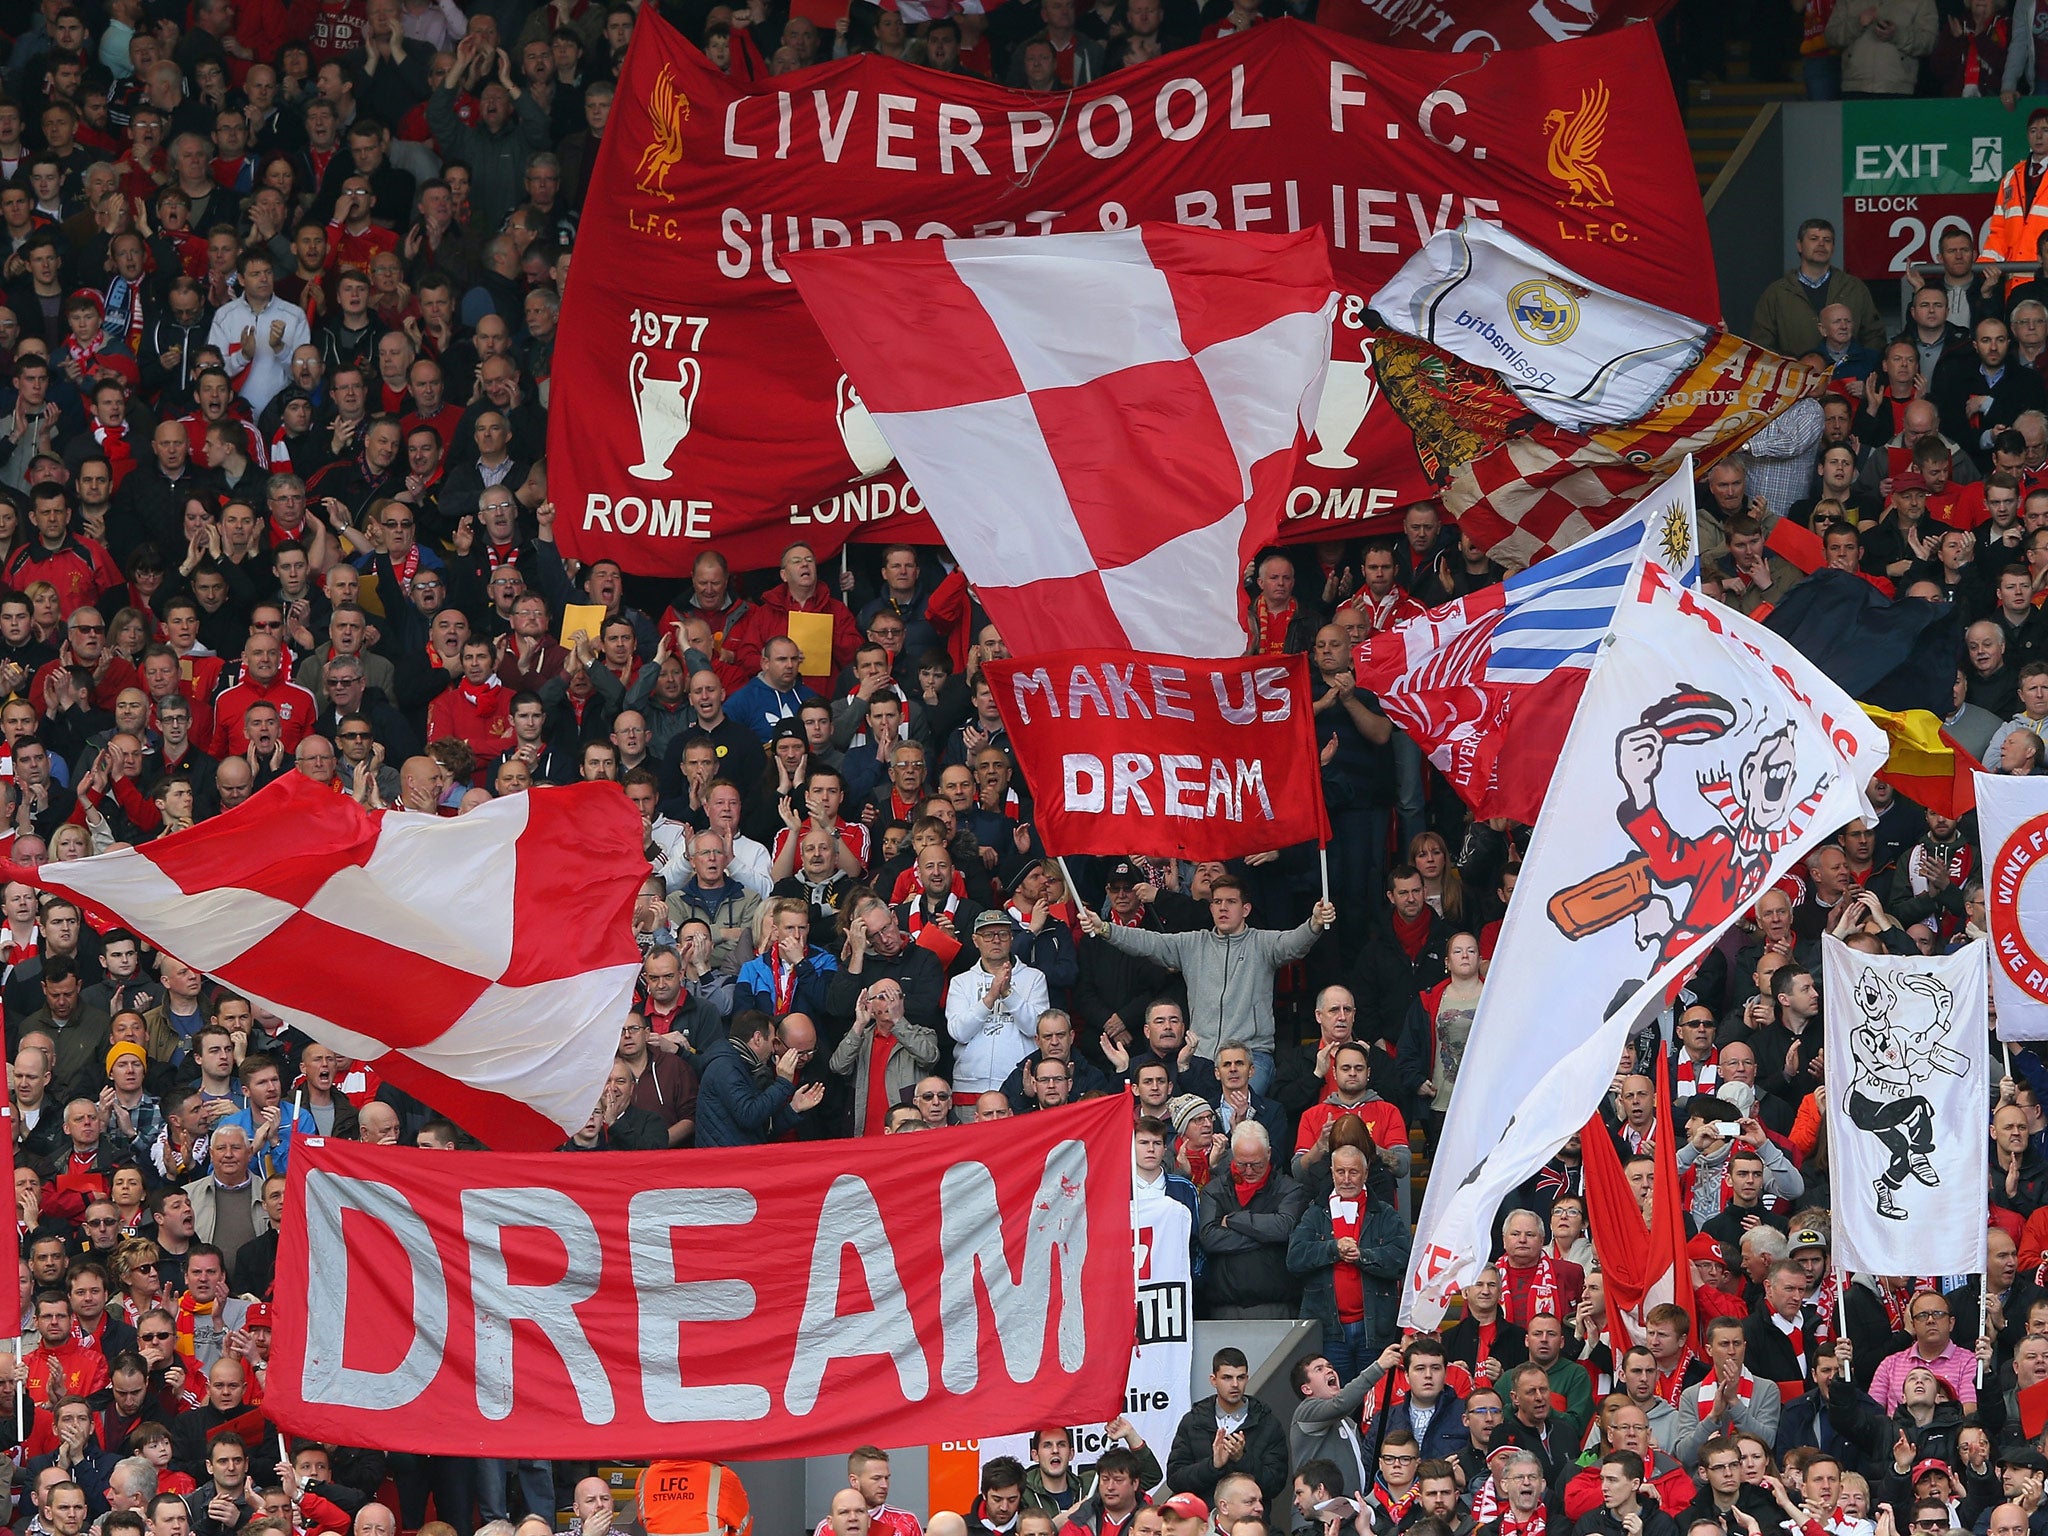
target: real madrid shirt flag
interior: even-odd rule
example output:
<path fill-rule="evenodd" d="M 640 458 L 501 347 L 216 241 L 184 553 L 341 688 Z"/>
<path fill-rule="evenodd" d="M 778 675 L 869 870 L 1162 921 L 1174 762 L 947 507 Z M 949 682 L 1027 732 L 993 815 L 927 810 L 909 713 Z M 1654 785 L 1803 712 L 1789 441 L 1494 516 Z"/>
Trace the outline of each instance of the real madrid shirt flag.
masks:
<path fill-rule="evenodd" d="M 1439 346 L 1463 360 L 1496 371 L 1521 399 L 1549 421 L 1575 432 L 1631 423 L 1651 409 L 1703 354 L 1711 330 L 1684 316 L 1604 288 L 1558 266 L 1550 257 L 1493 224 L 1468 219 L 1460 228 L 1435 235 L 1374 297 L 1372 305 L 1387 326 Z"/>

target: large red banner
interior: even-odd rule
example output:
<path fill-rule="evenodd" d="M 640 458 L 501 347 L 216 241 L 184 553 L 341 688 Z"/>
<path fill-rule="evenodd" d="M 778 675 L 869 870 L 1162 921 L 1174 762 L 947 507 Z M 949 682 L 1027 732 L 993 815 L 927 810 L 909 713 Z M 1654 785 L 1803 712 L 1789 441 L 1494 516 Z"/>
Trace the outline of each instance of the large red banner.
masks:
<path fill-rule="evenodd" d="M 1656 18 L 1669 9 L 1674 0 L 1318 0 L 1317 23 L 1350 36 L 1417 49 L 1458 52 L 1537 47 Z"/>
<path fill-rule="evenodd" d="M 1131 1261 L 1129 1101 L 1116 1096 L 1007 1121 L 874 1142 L 823 1142 L 677 1154 L 444 1154 L 308 1138 L 294 1149 L 277 1280 L 278 1322 L 266 1414 L 288 1430 L 317 1439 L 433 1454 L 590 1459 L 673 1454 L 735 1461 L 838 1453 L 878 1437 L 908 1445 L 1100 1419 L 1120 1412 L 1136 1317 Z"/>
<path fill-rule="evenodd" d="M 1307 659 L 1297 654 L 1212 661 L 1102 649 L 1077 649 L 985 665 L 1015 753 L 1033 797 L 1033 813 L 1042 842 L 1053 853 L 1142 854 L 1219 861 L 1331 836 L 1323 799 Z"/>
<path fill-rule="evenodd" d="M 1323 228 L 1343 295 L 1315 439 L 1285 498 L 1288 527 L 1325 526 L 1333 539 L 1432 491 L 1373 371 L 1366 301 L 1429 236 L 1468 218 L 1497 220 L 1583 276 L 1706 321 L 1719 307 L 1697 182 L 1653 29 L 1638 27 L 1527 51 L 1451 55 L 1375 46 L 1288 20 L 1176 53 L 1059 96 L 1036 96 L 867 55 L 739 87 L 650 11 L 636 29 L 589 195 L 554 360 L 550 464 L 559 542 L 578 559 L 615 558 L 632 571 L 681 575 L 714 544 L 738 567 L 771 564 L 799 537 L 823 553 L 875 526 L 922 528 L 922 507 L 787 276 L 789 251 L 935 237 L 1118 229 L 1143 221 L 1271 232 Z M 875 305 L 913 308 L 919 293 L 876 291 Z"/>

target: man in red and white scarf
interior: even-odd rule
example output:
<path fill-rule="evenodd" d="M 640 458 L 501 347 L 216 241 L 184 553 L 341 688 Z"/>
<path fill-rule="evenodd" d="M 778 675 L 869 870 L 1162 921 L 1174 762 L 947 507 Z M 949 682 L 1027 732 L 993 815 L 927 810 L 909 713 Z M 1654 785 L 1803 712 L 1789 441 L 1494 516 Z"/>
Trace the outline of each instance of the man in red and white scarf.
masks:
<path fill-rule="evenodd" d="M 1659 1373 L 1655 1390 L 1658 1397 L 1676 1408 L 1685 1390 L 1702 1379 L 1707 1373 L 1707 1366 L 1692 1346 L 1693 1321 L 1684 1308 L 1666 1302 L 1650 1309 L 1644 1317 L 1645 1343 L 1655 1357 Z"/>
<path fill-rule="evenodd" d="M 1364 616 L 1367 640 L 1425 612 L 1423 605 L 1400 588 L 1397 578 L 1397 564 L 1391 546 L 1373 546 L 1365 552 L 1362 565 L 1364 585 L 1340 608 L 1357 612 Z"/>
<path fill-rule="evenodd" d="M 1492 1487 L 1506 1500 L 1496 1519 L 1482 1524 L 1479 1530 L 1486 1536 L 1546 1536 L 1545 1476 L 1542 1462 L 1535 1454 L 1525 1449 L 1517 1448 L 1505 1456 L 1492 1461 Z"/>
<path fill-rule="evenodd" d="M 1502 1278 L 1502 1310 L 1508 1321 L 1525 1328 L 1537 1313 L 1549 1313 L 1561 1317 L 1573 1315 L 1584 1288 L 1584 1270 L 1574 1262 L 1553 1256 L 1545 1250 L 1543 1220 L 1532 1210 L 1511 1211 L 1503 1227 L 1503 1253 L 1499 1266 Z"/>
<path fill-rule="evenodd" d="M 1674 1105 L 1682 1108 L 1687 1100 L 1697 1095 L 1714 1093 L 1719 1086 L 1720 1074 L 1716 1044 L 1717 1021 L 1712 1008 L 1696 1005 L 1686 1009 L 1677 1023 L 1675 1031 L 1677 1041 L 1672 1058 L 1671 1088 Z"/>
<path fill-rule="evenodd" d="M 1705 1340 L 1712 1374 L 1683 1392 L 1678 1405 L 1679 1430 L 1673 1452 L 1684 1466 L 1697 1468 L 1702 1447 L 1715 1436 L 1740 1433 L 1756 1435 L 1768 1444 L 1774 1443 L 1780 1410 L 1780 1392 L 1773 1381 L 1756 1379 L 1746 1368 L 1747 1343 L 1743 1319 L 1719 1316 L 1707 1325 Z"/>

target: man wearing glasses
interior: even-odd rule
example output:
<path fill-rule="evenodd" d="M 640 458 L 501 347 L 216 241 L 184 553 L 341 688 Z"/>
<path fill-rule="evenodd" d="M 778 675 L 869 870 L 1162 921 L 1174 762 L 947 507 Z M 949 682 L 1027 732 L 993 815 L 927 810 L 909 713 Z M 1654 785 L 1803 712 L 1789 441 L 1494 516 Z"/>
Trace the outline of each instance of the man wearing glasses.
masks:
<path fill-rule="evenodd" d="M 349 742 L 363 742 L 362 735 L 348 736 L 347 717 L 360 717 L 365 724 L 354 728 L 359 732 L 367 727 L 369 740 L 383 745 L 386 764 L 395 765 L 423 750 L 417 733 L 386 695 L 372 691 L 364 658 L 342 655 L 328 661 L 321 678 L 322 709 L 312 729 L 336 742 L 346 763 L 344 775 L 352 774 L 353 764 L 372 755 L 369 744 L 352 751 Z"/>
<path fill-rule="evenodd" d="M 1868 1391 L 1888 1414 L 1898 1410 L 1906 1375 L 1917 1366 L 1924 1366 L 1953 1388 L 1967 1411 L 1975 1407 L 1977 1356 L 1952 1342 L 1954 1319 L 1948 1300 L 1930 1291 L 1913 1297 L 1907 1320 L 1914 1338 L 1912 1346 L 1888 1357 L 1875 1370 Z M 1988 1339 L 1980 1343 L 1987 1360 L 1991 1346 Z"/>
<path fill-rule="evenodd" d="M 954 1123 L 952 1111 L 953 1094 L 945 1078 L 928 1076 L 918 1080 L 912 1091 L 912 1105 L 918 1112 L 922 1129 L 935 1129 L 944 1128 Z"/>
<path fill-rule="evenodd" d="M 373 544 L 381 542 L 381 551 L 373 547 L 369 552 L 357 556 L 353 562 L 358 570 L 377 577 L 378 589 L 384 595 L 382 612 L 388 613 L 397 592 L 412 597 L 417 607 L 420 595 L 414 592 L 414 581 L 424 572 L 432 572 L 445 583 L 445 566 L 439 555 L 417 543 L 415 516 L 410 506 L 394 501 L 385 505 L 375 518 L 375 528 L 370 530 Z"/>
<path fill-rule="evenodd" d="M 95 708 L 111 710 L 122 689 L 142 687 L 142 678 L 130 662 L 106 648 L 107 624 L 97 607 L 79 607 L 66 619 L 66 642 L 58 658 L 39 669 L 30 684 L 27 697 L 38 702 L 44 699 L 49 678 L 60 667 L 85 667 L 92 675 L 92 703 Z"/>
<path fill-rule="evenodd" d="M 1747 1516 L 1756 1529 L 1769 1530 L 1780 1526 L 1783 1518 L 1774 1500 L 1761 1487 L 1744 1482 L 1741 1472 L 1741 1456 L 1733 1433 L 1720 1433 L 1705 1441 L 1698 1458 L 1704 1482 L 1699 1495 L 1678 1521 L 1680 1531 L 1691 1531 L 1698 1522 L 1713 1521 L 1729 1536 L 1744 1536 L 1751 1527 L 1742 1517 Z"/>

